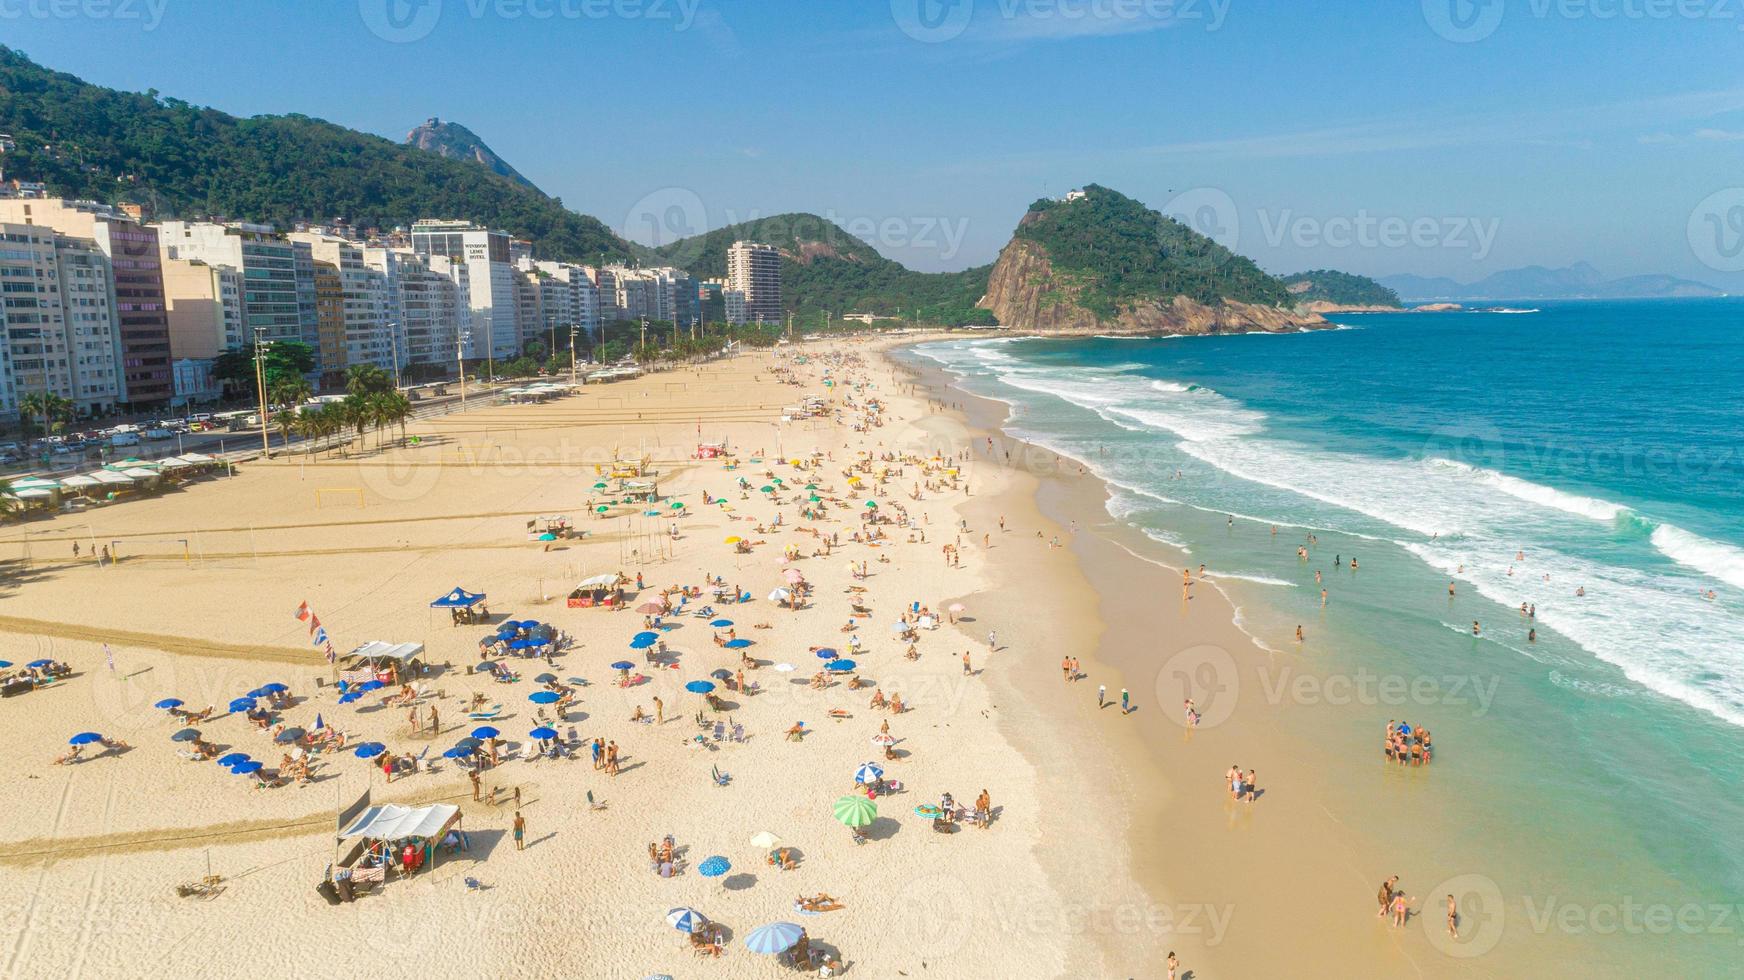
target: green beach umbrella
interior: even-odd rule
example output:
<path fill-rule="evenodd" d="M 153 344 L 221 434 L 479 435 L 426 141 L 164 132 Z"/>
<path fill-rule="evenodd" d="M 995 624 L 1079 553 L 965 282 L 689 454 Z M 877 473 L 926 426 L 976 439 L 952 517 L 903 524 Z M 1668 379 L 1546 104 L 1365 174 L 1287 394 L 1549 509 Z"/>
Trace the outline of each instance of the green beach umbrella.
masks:
<path fill-rule="evenodd" d="M 867 500 L 865 506 L 870 509 L 875 509 L 879 506 L 875 500 Z"/>
<path fill-rule="evenodd" d="M 815 494 L 812 494 L 808 499 L 812 503 L 821 502 L 821 498 Z"/>
<path fill-rule="evenodd" d="M 683 502 L 672 502 L 669 509 L 676 510 L 684 509 L 685 505 Z"/>
<path fill-rule="evenodd" d="M 877 806 L 868 798 L 856 794 L 839 798 L 833 805 L 834 818 L 840 823 L 849 827 L 862 827 L 871 824 L 877 817 Z"/>
<path fill-rule="evenodd" d="M 784 484 L 783 478 L 779 477 L 773 477 L 773 483 L 778 484 Z"/>
<path fill-rule="evenodd" d="M 818 485 L 814 483 L 809 483 L 804 486 L 804 489 L 809 490 L 814 490 L 818 489 Z"/>
<path fill-rule="evenodd" d="M 596 508 L 596 512 L 600 513 L 604 513 L 608 511 L 608 507 L 605 505 L 601 505 Z"/>
<path fill-rule="evenodd" d="M 607 488 L 609 485 L 604 482 L 599 482 L 595 484 L 594 483 L 593 488 L 597 490 L 602 490 Z"/>
<path fill-rule="evenodd" d="M 760 492 L 768 493 L 772 493 L 776 489 L 772 486 L 766 485 L 760 488 Z"/>

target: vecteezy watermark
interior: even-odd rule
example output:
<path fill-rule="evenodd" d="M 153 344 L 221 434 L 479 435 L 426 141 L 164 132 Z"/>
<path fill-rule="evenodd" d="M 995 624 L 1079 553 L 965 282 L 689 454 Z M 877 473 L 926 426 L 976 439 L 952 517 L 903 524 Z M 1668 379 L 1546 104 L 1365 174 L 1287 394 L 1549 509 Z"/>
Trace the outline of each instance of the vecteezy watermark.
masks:
<path fill-rule="evenodd" d="M 1744 272 L 1744 188 L 1734 187 L 1715 192 L 1699 203 L 1690 215 L 1687 228 L 1688 241 L 1697 258 L 1712 269 L 1724 272 Z"/>
<path fill-rule="evenodd" d="M 1194 25 L 1214 33 L 1226 23 L 1232 0 L 981 0 L 980 7 L 1009 27 L 1000 34 L 1001 39 L 1016 40 L 1038 36 L 1063 37 L 1129 33 L 1180 25 Z M 975 18 L 977 0 L 890 0 L 892 18 L 905 35 L 924 43 L 942 43 L 963 36 Z"/>
<path fill-rule="evenodd" d="M 460 10 L 467 19 L 477 21 L 489 18 L 513 21 L 526 20 L 540 23 L 618 20 L 635 20 L 670 24 L 675 32 L 688 31 L 694 24 L 703 0 L 447 0 L 448 9 Z M 445 0 L 359 0 L 360 15 L 370 31 L 389 43 L 412 43 L 428 37 L 442 18 Z"/>
<path fill-rule="evenodd" d="M 700 237 L 709 231 L 707 209 L 701 197 L 693 191 L 683 187 L 666 187 L 651 192 L 636 202 L 628 212 L 621 227 L 621 233 L 624 238 L 660 249 L 683 242 L 686 246 L 666 256 L 673 266 L 684 268 L 699 259 L 704 244 Z"/>
<path fill-rule="evenodd" d="M 1495 880 L 1484 874 L 1468 873 L 1450 878 L 1419 894 L 1420 905 L 1417 916 L 1433 947 L 1452 958 L 1476 958 L 1495 949 L 1510 926 L 1526 929 L 1535 935 L 1697 937 L 1730 938 L 1744 944 L 1744 904 L 1717 902 L 1643 900 L 1630 894 L 1597 901 L 1573 900 L 1557 895 L 1507 895 Z M 1450 923 L 1446 905 L 1449 896 L 1454 900 Z"/>
<path fill-rule="evenodd" d="M 1298 214 L 1290 208 L 1275 212 L 1263 209 L 1256 213 L 1266 245 L 1275 248 L 1288 244 L 1299 248 L 1442 249 L 1468 252 L 1473 261 L 1482 261 L 1489 255 L 1500 229 L 1501 218 L 1482 219 L 1474 216 L 1408 217 L 1392 215 L 1373 215 L 1364 208 L 1349 216 L 1320 217 Z"/>
<path fill-rule="evenodd" d="M 1171 655 L 1156 672 L 1153 690 L 1165 716 L 1185 727 L 1211 728 L 1231 720 L 1243 693 L 1257 695 L 1265 704 L 1306 706 L 1461 709 L 1470 711 L 1473 717 L 1484 717 L 1493 703 L 1501 679 L 1495 675 L 1386 674 L 1363 669 L 1352 672 L 1319 673 L 1297 669 L 1289 664 L 1259 664 L 1250 669 L 1251 681 L 1244 680 L 1243 671 L 1229 651 L 1214 645 L 1195 645 Z M 1195 715 L 1188 715 L 1187 702 L 1191 701 Z"/>
<path fill-rule="evenodd" d="M 1744 31 L 1744 4 L 1737 0 L 1513 0 L 1515 6 L 1536 20 L 1649 21 L 1703 21 L 1731 24 Z M 1473 43 L 1490 37 L 1501 25 L 1507 12 L 1508 0 L 1421 0 L 1424 18 L 1435 33 L 1454 43 Z"/>
<path fill-rule="evenodd" d="M 161 24 L 169 0 L 0 0 L 0 22 L 23 20 L 62 21 L 95 21 L 138 22 L 142 31 L 153 31 Z"/>

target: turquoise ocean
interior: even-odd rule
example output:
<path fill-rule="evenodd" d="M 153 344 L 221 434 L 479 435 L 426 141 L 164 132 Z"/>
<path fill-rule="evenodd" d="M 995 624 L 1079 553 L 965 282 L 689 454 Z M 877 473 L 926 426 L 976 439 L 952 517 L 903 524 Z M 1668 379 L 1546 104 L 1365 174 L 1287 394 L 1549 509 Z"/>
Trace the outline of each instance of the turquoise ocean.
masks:
<path fill-rule="evenodd" d="M 1275 652 L 1415 678 L 1471 677 L 1494 688 L 1493 702 L 1475 708 L 1464 695 L 1370 713 L 1350 708 L 1353 745 L 1379 744 L 1375 727 L 1394 714 L 1437 725 L 1444 763 L 1464 767 L 1469 789 L 1438 801 L 1436 814 L 1493 840 L 1493 877 L 1510 900 L 1546 889 L 1544 874 L 1588 905 L 1643 900 L 1671 905 L 1744 903 L 1744 398 L 1744 300 L 1500 303 L 1479 312 L 1335 315 L 1336 331 L 1208 337 L 950 340 L 916 348 L 970 391 L 1010 405 L 1009 432 L 1086 465 L 1111 486 L 1110 517 L 1205 564 L 1238 605 L 1243 628 Z M 1681 948 L 1693 969 L 1744 954 L 1744 922 L 1715 923 Z M 1293 642 L 1297 624 L 1309 631 L 1303 649 Z"/>

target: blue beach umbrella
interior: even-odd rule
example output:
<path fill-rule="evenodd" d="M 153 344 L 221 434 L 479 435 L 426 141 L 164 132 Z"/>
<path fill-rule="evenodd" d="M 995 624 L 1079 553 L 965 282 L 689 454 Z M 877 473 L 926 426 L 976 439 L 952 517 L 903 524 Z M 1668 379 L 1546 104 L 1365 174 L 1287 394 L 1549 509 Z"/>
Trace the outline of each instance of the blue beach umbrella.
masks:
<path fill-rule="evenodd" d="M 256 706 L 254 698 L 245 697 L 235 699 L 230 702 L 228 707 L 230 712 L 245 712 L 253 709 Z"/>
<path fill-rule="evenodd" d="M 858 664 L 854 661 L 848 659 L 832 660 L 825 665 L 826 670 L 844 672 L 854 670 Z"/>
<path fill-rule="evenodd" d="M 486 725 L 475 728 L 471 733 L 471 737 L 481 739 L 497 738 L 501 732 L 495 727 Z"/>
<path fill-rule="evenodd" d="M 83 732 L 72 736 L 69 740 L 69 745 L 82 745 L 91 743 L 101 741 L 102 737 L 99 733 L 91 732 Z"/>
<path fill-rule="evenodd" d="M 529 736 L 535 739 L 544 740 L 550 740 L 558 737 L 558 732 L 554 729 L 548 726 L 541 726 L 533 729 L 529 732 Z"/>
<path fill-rule="evenodd" d="M 617 670 L 628 670 L 633 669 L 635 665 L 631 662 L 627 661 L 620 661 L 612 664 L 610 668 Z"/>
<path fill-rule="evenodd" d="M 249 760 L 230 767 L 230 773 L 240 775 L 251 775 L 258 772 L 264 767 L 263 763 L 253 760 Z"/>
<path fill-rule="evenodd" d="M 257 699 L 267 696 L 267 692 L 260 688 L 257 688 L 247 692 L 247 697 Z"/>
<path fill-rule="evenodd" d="M 693 693 L 706 694 L 714 690 L 715 686 L 712 682 L 698 680 L 689 682 L 685 685 L 685 689 Z"/>
<path fill-rule="evenodd" d="M 181 699 L 173 698 L 166 698 L 156 703 L 154 707 L 161 709 L 170 709 L 182 706 L 184 703 Z"/>
<path fill-rule="evenodd" d="M 541 684 L 554 682 L 558 679 L 556 675 L 552 673 L 547 672 L 541 674 L 534 678 L 534 681 Z"/>
<path fill-rule="evenodd" d="M 377 690 L 385 686 L 383 681 L 372 679 L 359 684 L 357 690 L 367 692 Z"/>
<path fill-rule="evenodd" d="M 3 660 L 0 660 L 0 669 L 5 669 L 9 668 L 13 666 L 12 662 Z"/>
<path fill-rule="evenodd" d="M 641 650 L 650 648 L 656 645 L 659 641 L 659 636 L 651 634 L 641 634 L 630 641 L 629 645 L 631 649 Z"/>
<path fill-rule="evenodd" d="M 705 877 L 718 877 L 727 873 L 731 869 L 730 861 L 723 856 L 716 855 L 705 859 L 698 867 L 699 873 Z"/>
<path fill-rule="evenodd" d="M 883 768 L 875 763 L 870 762 L 861 764 L 856 770 L 854 776 L 856 784 L 867 784 L 875 782 L 883 776 L 884 772 Z"/>
<path fill-rule="evenodd" d="M 290 744 L 302 738 L 306 733 L 305 729 L 298 727 L 292 727 L 285 729 L 274 736 L 274 742 L 281 744 Z"/>
<path fill-rule="evenodd" d="M 381 754 L 386 751 L 386 747 L 382 743 L 376 742 L 366 742 L 356 747 L 354 753 L 357 757 L 367 759 L 373 758 Z"/>
<path fill-rule="evenodd" d="M 557 693 L 549 691 L 538 691 L 529 695 L 528 700 L 533 703 L 544 705 L 554 703 L 561 699 Z"/>
<path fill-rule="evenodd" d="M 250 757 L 247 753 L 234 752 L 221 757 L 216 761 L 220 766 L 231 767 L 249 761 Z"/>
<path fill-rule="evenodd" d="M 201 734 L 198 730 L 191 728 L 186 728 L 174 733 L 171 737 L 171 741 L 182 742 L 194 741 L 199 738 Z"/>
<path fill-rule="evenodd" d="M 691 934 L 702 932 L 706 927 L 709 921 L 699 912 L 689 907 L 677 907 L 669 910 L 666 916 L 666 922 L 680 932 Z"/>
<path fill-rule="evenodd" d="M 472 754 L 472 749 L 461 746 L 456 746 L 444 752 L 443 757 L 451 759 L 456 759 L 468 757 Z"/>
<path fill-rule="evenodd" d="M 340 704 L 349 704 L 364 698 L 364 692 L 360 691 L 352 691 L 343 695 L 338 699 Z"/>
<path fill-rule="evenodd" d="M 509 648 L 516 650 L 524 650 L 534 645 L 532 641 L 527 639 L 518 639 L 509 643 Z"/>
<path fill-rule="evenodd" d="M 50 666 L 53 662 L 50 658 L 41 658 L 27 663 L 27 667 L 34 669 Z"/>
<path fill-rule="evenodd" d="M 726 642 L 724 646 L 729 649 L 743 649 L 748 647 L 753 644 L 749 639 L 741 638 L 736 638 Z"/>
<path fill-rule="evenodd" d="M 658 640 L 661 637 L 659 633 L 652 631 L 643 631 L 638 633 L 632 638 L 632 642 L 650 642 Z"/>
<path fill-rule="evenodd" d="M 836 649 L 825 647 L 816 651 L 817 655 L 820 659 L 834 659 L 837 655 Z"/>
<path fill-rule="evenodd" d="M 532 630 L 537 628 L 542 624 L 538 621 L 534 620 L 526 620 L 520 622 L 520 627 L 525 630 Z"/>
<path fill-rule="evenodd" d="M 270 694 L 275 693 L 282 693 L 289 690 L 288 686 L 279 682 L 272 682 L 263 686 L 259 689 Z"/>
<path fill-rule="evenodd" d="M 468 736 L 457 740 L 456 746 L 470 750 L 476 749 L 482 745 L 482 740 L 480 739 Z"/>
<path fill-rule="evenodd" d="M 795 924 L 786 922 L 775 922 L 760 927 L 752 931 L 744 940 L 744 945 L 752 952 L 767 955 L 779 954 L 793 947 L 797 942 L 802 931 L 801 927 Z"/>
<path fill-rule="evenodd" d="M 719 629 L 729 628 L 735 625 L 732 620 L 723 618 L 711 621 L 709 625 L 714 628 Z"/>

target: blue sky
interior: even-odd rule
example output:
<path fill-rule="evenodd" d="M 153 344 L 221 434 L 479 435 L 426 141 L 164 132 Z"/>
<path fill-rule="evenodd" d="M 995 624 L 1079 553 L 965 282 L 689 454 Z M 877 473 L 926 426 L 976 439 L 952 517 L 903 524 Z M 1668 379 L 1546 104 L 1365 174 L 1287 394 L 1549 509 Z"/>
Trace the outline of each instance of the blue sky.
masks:
<path fill-rule="evenodd" d="M 951 269 L 991 261 L 1030 201 L 1094 181 L 1195 220 L 1276 273 L 1325 266 L 1378 275 L 1404 272 L 1472 279 L 1509 266 L 1590 261 L 1610 275 L 1669 271 L 1744 292 L 1744 261 L 1733 250 L 1744 228 L 1744 0 L 1326 0 L 319 0 L 0 0 L 0 39 L 48 65 L 108 86 L 159 91 L 240 114 L 302 112 L 394 138 L 431 114 L 465 123 L 550 194 L 646 241 L 652 214 L 667 234 L 798 209 L 829 215 L 869 237 L 882 252 L 920 269 Z"/>

